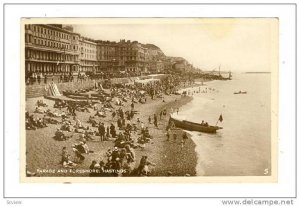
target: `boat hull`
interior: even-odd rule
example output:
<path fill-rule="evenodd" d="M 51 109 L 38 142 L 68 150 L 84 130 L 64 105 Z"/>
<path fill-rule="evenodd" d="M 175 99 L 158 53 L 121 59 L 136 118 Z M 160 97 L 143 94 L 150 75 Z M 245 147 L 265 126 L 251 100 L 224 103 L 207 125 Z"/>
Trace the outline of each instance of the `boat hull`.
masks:
<path fill-rule="evenodd" d="M 222 127 L 214 126 L 204 126 L 197 123 L 187 121 L 183 120 L 179 120 L 172 117 L 171 116 L 169 121 L 170 123 L 173 122 L 176 127 L 187 130 L 191 131 L 195 131 L 207 133 L 216 133 L 217 130 L 222 129 Z"/>
<path fill-rule="evenodd" d="M 234 94 L 247 94 L 247 92 L 234 92 Z"/>

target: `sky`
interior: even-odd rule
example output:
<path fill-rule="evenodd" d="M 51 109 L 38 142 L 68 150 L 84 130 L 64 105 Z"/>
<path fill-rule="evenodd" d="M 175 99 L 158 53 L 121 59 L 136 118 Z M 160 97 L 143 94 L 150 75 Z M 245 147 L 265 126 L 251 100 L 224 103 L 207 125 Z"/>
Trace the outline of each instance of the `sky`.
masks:
<path fill-rule="evenodd" d="M 168 56 L 179 56 L 184 58 L 198 68 L 205 70 L 209 70 L 218 69 L 220 65 L 222 71 L 250 72 L 269 71 L 276 68 L 278 59 L 278 21 L 274 18 L 174 18 L 153 18 L 143 19 L 129 18 L 125 19 L 111 18 L 100 18 L 95 21 L 83 21 L 72 24 L 75 32 L 90 38 L 102 40 L 119 41 L 120 39 L 135 40 L 145 44 L 148 43 L 154 44 L 159 47 Z"/>

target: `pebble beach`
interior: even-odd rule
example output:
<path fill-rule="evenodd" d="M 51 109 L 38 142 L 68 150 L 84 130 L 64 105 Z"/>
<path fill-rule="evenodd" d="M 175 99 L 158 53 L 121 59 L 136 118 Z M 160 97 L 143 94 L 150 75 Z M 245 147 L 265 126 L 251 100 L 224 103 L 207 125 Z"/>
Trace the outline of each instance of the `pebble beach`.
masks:
<path fill-rule="evenodd" d="M 136 104 L 135 108 L 138 112 L 134 119 L 138 118 L 148 126 L 150 134 L 153 138 L 150 143 L 146 144 L 145 148 L 139 148 L 135 149 L 136 158 L 135 167 L 137 167 L 142 156 L 147 155 L 149 160 L 156 165 L 151 167 L 151 176 L 196 176 L 197 156 L 195 150 L 195 143 L 189 138 L 184 146 L 181 145 L 182 135 L 183 130 L 179 129 L 171 131 L 177 134 L 177 139 L 173 140 L 173 136 L 167 142 L 166 131 L 166 127 L 168 123 L 170 113 L 184 105 L 191 101 L 193 97 L 172 94 L 164 96 L 163 101 L 161 98 L 149 99 L 146 104 Z M 75 173 L 69 172 L 63 172 L 61 162 L 60 164 L 62 147 L 66 147 L 69 154 L 73 153 L 70 145 L 75 144 L 80 139 L 80 134 L 73 132 L 68 133 L 73 136 L 65 141 L 58 141 L 54 139 L 55 130 L 61 126 L 50 124 L 47 127 L 35 130 L 26 130 L 26 166 L 28 171 L 35 173 L 39 176 L 55 177 L 62 176 L 89 176 L 89 173 L 85 171 L 90 165 L 93 160 L 99 161 L 105 159 L 105 155 L 108 149 L 113 147 L 114 143 L 113 139 L 101 142 L 99 136 L 95 136 L 93 140 L 87 142 L 89 149 L 95 152 L 85 155 L 85 161 L 75 167 L 77 170 L 82 172 Z M 26 99 L 26 111 L 32 113 L 35 108 L 35 102 L 42 99 L 52 111 L 54 103 L 55 102 L 41 97 L 37 98 Z M 166 108 L 168 115 L 162 118 L 158 118 L 158 129 L 152 124 L 148 124 L 148 117 L 154 114 L 158 114 Z M 81 121 L 83 125 L 88 125 L 87 121 L 90 115 L 94 115 L 95 111 L 90 113 L 86 112 L 77 112 L 77 116 Z M 103 122 L 106 126 L 113 122 L 111 115 L 109 114 L 105 117 L 97 117 L 99 121 Z M 125 110 L 130 108 L 130 103 L 126 102 L 123 107 Z M 34 114 L 40 118 L 44 114 Z M 96 131 L 98 128 L 91 128 Z M 61 109 L 63 112 L 65 109 Z"/>

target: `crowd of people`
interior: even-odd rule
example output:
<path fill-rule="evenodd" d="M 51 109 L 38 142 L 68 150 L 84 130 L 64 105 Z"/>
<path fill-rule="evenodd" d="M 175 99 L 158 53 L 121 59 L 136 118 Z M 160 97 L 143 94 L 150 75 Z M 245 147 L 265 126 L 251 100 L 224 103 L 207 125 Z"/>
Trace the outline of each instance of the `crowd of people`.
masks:
<path fill-rule="evenodd" d="M 174 75 L 170 75 L 166 78 L 146 85 L 133 85 L 113 86 L 110 88 L 109 97 L 103 101 L 94 103 L 88 100 L 79 102 L 58 100 L 54 104 L 54 110 L 49 109 L 47 105 L 39 99 L 34 113 L 43 114 L 43 118 L 35 118 L 33 114 L 26 113 L 26 129 L 30 130 L 47 127 L 48 124 L 59 125 L 54 133 L 55 140 L 66 141 L 76 136 L 80 136 L 67 147 L 62 147 L 61 161 L 61 165 L 66 168 L 72 168 L 79 167 L 83 162 L 90 161 L 89 176 L 146 176 L 151 175 L 151 167 L 156 165 L 151 161 L 147 155 L 142 156 L 140 160 L 136 159 L 135 150 L 138 149 L 142 151 L 152 142 L 154 137 L 148 127 L 155 129 L 166 129 L 168 141 L 169 140 L 171 131 L 175 127 L 169 125 L 165 128 L 159 121 L 165 119 L 168 114 L 167 110 L 163 109 L 157 113 L 153 114 L 148 117 L 148 122 L 141 121 L 142 113 L 136 110 L 136 104 L 147 104 L 147 98 L 164 100 L 164 95 L 168 95 L 175 94 L 180 85 L 191 83 L 189 79 Z M 89 141 L 100 141 L 98 142 L 111 141 L 114 143 L 112 148 L 108 149 L 104 157 L 99 155 L 99 160 L 91 160 L 85 156 L 95 152 L 89 149 Z M 90 113 L 88 121 L 82 122 L 80 112 Z M 187 138 L 186 133 L 181 144 L 184 145 Z M 101 89 L 93 90 L 103 94 Z M 67 153 L 69 147 L 74 153 Z M 176 139 L 176 133 L 174 133 L 172 138 Z"/>

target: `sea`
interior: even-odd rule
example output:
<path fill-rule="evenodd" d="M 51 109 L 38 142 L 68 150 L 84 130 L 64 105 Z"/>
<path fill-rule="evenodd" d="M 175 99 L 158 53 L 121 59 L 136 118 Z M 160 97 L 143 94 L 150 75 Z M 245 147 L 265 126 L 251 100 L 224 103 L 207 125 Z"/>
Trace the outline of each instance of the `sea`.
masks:
<path fill-rule="evenodd" d="M 211 134 L 187 131 L 196 145 L 195 149 L 198 159 L 196 171 L 198 176 L 262 176 L 271 174 L 271 73 L 241 73 L 239 74 L 234 74 L 232 80 L 223 81 L 217 80 L 203 83 L 204 85 L 186 89 L 193 98 L 193 100 L 179 109 L 178 118 L 201 123 L 202 120 L 212 125 L 217 125 L 223 128 L 215 134 Z M 239 91 L 246 91 L 248 94 L 233 94 Z M 217 121 L 222 114 L 223 121 Z"/>

